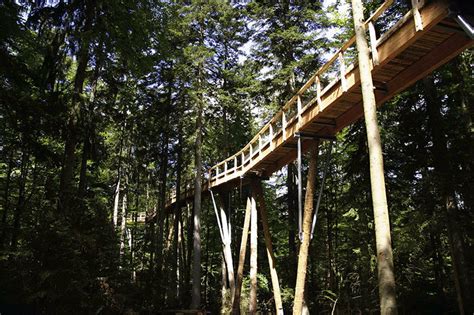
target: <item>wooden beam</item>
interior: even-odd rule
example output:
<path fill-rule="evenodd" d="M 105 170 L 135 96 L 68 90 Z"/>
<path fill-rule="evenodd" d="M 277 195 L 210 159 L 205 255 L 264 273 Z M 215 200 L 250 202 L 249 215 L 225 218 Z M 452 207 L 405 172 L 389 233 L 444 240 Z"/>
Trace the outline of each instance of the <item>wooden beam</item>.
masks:
<path fill-rule="evenodd" d="M 251 202 L 251 219 L 250 228 L 251 232 L 250 243 L 250 283 L 249 310 L 249 314 L 257 314 L 257 266 L 258 244 L 258 233 L 257 216 L 256 195 L 255 191 L 252 191 Z"/>
<path fill-rule="evenodd" d="M 257 196 L 259 207 L 259 211 L 264 234 L 265 243 L 271 278 L 276 311 L 276 315 L 283 315 L 283 309 L 278 275 L 277 272 L 275 259 L 273 251 L 272 242 L 269 228 L 267 211 L 263 193 L 262 185 L 260 180 L 253 183 L 252 189 L 255 189 Z"/>
<path fill-rule="evenodd" d="M 463 34 L 455 33 L 447 40 L 440 45 L 433 51 L 422 58 L 416 63 L 406 69 L 395 77 L 395 78 L 386 84 L 389 91 L 387 99 L 391 98 L 392 96 L 406 88 L 427 75 L 436 69 L 456 56 L 464 50 L 472 46 L 474 42 L 464 35 Z"/>
<path fill-rule="evenodd" d="M 239 256 L 239 260 L 237 274 L 237 278 L 234 297 L 232 310 L 232 314 L 236 315 L 240 314 L 240 309 L 241 291 L 243 279 L 243 273 L 245 261 L 248 238 L 249 229 L 251 216 L 251 212 L 252 202 L 250 197 L 248 197 L 246 207 L 243 227 L 241 241 Z"/>

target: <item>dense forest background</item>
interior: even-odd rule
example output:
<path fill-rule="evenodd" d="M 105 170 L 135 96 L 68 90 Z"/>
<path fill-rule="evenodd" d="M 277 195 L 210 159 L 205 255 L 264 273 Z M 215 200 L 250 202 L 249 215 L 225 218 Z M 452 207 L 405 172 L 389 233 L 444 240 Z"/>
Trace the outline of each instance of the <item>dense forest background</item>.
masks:
<path fill-rule="evenodd" d="M 41 1 L 1 1 L 0 11 L 0 307 L 15 305 L 42 313 L 153 313 L 165 309 L 190 307 L 193 203 L 184 203 L 167 212 L 164 205 L 174 187 L 182 187 L 212 165 L 240 149 L 324 61 L 328 53 L 353 34 L 348 6 L 342 1 L 327 5 L 316 2 L 280 2 L 270 6 L 259 0 L 235 5 L 224 1 L 97 0 Z M 474 248 L 473 137 L 474 94 L 473 53 L 470 49 L 384 105 L 379 111 L 392 233 L 399 312 L 403 314 L 458 314 L 458 299 L 462 295 L 466 310 L 473 309 Z M 363 121 L 342 130 L 335 143 L 309 259 L 306 302 L 312 313 L 365 314 L 378 312 L 377 280 L 367 144 Z M 294 167 L 292 163 L 269 180 L 264 187 L 285 310 L 291 310 L 296 276 L 297 236 Z M 219 233 L 209 197 L 202 200 L 202 306 L 214 313 L 227 308 L 228 294 Z M 232 227 L 232 251 L 237 256 L 248 188 L 241 187 L 224 195 Z M 267 262 L 262 258 L 259 262 L 259 308 L 262 312 L 274 310 Z M 376 27 L 382 30 L 394 15 L 402 13 L 407 3 L 400 1 Z M 259 257 L 265 257 L 263 238 L 259 238 Z M 248 295 L 248 276 L 244 280 L 243 303 Z M 368 15 L 380 2 L 366 2 Z M 329 150 L 325 142 L 320 154 Z"/>

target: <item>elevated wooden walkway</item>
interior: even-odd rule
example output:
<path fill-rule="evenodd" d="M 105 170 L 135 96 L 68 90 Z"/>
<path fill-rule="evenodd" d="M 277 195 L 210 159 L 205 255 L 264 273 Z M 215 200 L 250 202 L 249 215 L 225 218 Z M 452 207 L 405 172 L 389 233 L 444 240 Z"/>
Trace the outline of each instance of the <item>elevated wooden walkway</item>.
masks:
<path fill-rule="evenodd" d="M 241 179 L 251 174 L 267 177 L 295 159 L 297 155 L 297 133 L 320 137 L 333 137 L 338 131 L 354 122 L 363 116 L 362 100 L 359 71 L 354 51 L 355 37 L 352 37 L 343 47 L 339 49 L 325 65 L 318 70 L 244 148 L 211 168 L 208 173 L 203 186 L 203 191 L 213 188 L 230 188 L 240 185 Z M 371 47 L 372 69 L 377 104 L 380 105 L 459 54 L 474 43 L 457 23 L 449 15 L 448 1 L 419 2 L 384 33 L 377 37 L 374 25 L 375 21 L 391 6 L 393 0 L 384 3 L 365 23 Z M 193 197 L 193 191 L 188 182 L 188 188 L 182 188 L 180 200 Z M 173 195 L 167 203 L 167 207 L 173 206 L 177 197 Z M 309 141 L 303 139 L 303 151 L 307 150 Z M 326 84 L 327 76 L 336 77 Z"/>

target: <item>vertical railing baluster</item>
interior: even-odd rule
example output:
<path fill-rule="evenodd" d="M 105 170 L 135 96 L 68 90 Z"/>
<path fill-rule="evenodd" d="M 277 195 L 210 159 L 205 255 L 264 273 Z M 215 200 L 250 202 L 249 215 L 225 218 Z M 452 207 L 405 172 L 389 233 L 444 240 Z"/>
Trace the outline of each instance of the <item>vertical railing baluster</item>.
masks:
<path fill-rule="evenodd" d="M 320 108 L 318 109 L 321 110 L 322 110 L 321 105 L 321 84 L 319 74 L 315 79 L 316 87 L 316 91 L 317 103 Z"/>
<path fill-rule="evenodd" d="M 411 0 L 413 17 L 414 17 L 415 29 L 417 32 L 423 30 L 423 25 L 421 15 L 419 11 L 419 1 L 417 0 Z"/>
<path fill-rule="evenodd" d="M 299 94 L 297 97 L 297 106 L 298 120 L 298 124 L 301 125 L 302 121 L 302 104 L 301 97 Z"/>
<path fill-rule="evenodd" d="M 372 60 L 374 66 L 379 65 L 379 58 L 377 48 L 377 43 L 376 32 L 374 26 L 372 22 L 369 22 L 368 24 L 369 32 L 370 44 L 371 48 Z"/>
<path fill-rule="evenodd" d="M 282 128 L 283 140 L 286 140 L 287 135 L 286 134 L 286 129 L 287 123 L 285 111 L 282 111 Z"/>
<path fill-rule="evenodd" d="M 347 90 L 346 73 L 346 68 L 343 55 L 343 51 L 339 52 L 339 58 L 340 72 L 341 82 L 341 86 L 344 92 L 348 91 Z"/>

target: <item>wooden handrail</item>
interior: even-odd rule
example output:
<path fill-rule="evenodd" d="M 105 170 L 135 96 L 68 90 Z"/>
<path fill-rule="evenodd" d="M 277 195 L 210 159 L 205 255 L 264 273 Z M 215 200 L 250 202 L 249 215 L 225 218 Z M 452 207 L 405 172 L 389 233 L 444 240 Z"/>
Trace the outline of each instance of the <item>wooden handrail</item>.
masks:
<path fill-rule="evenodd" d="M 287 139 L 287 127 L 298 119 L 300 122 L 302 113 L 312 104 L 316 102 L 318 106 L 322 106 L 322 95 L 340 80 L 344 91 L 345 91 L 345 74 L 354 67 L 354 63 L 346 66 L 344 59 L 344 52 L 355 44 L 355 34 L 350 39 L 345 42 L 331 57 L 325 64 L 320 67 L 263 127 L 259 131 L 244 147 L 234 154 L 208 169 L 208 185 L 215 179 L 240 170 L 243 174 L 252 165 L 252 161 L 267 145 L 272 146 L 276 135 L 282 132 L 284 141 Z M 374 65 L 378 65 L 377 45 L 380 39 L 376 39 L 374 23 L 394 2 L 394 0 L 386 0 L 363 24 L 366 31 L 368 30 L 370 37 L 372 54 Z M 321 77 L 338 59 L 340 63 L 339 68 L 339 74 L 338 78 L 322 86 Z M 316 85 L 316 95 L 303 105 L 301 96 L 310 89 L 313 85 Z M 425 5 L 424 0 L 412 0 L 413 7 L 413 12 L 418 12 L 416 11 Z M 233 160 L 233 166 L 227 165 Z M 264 135 L 268 130 L 268 136 Z M 224 168 L 219 171 L 223 164 Z M 240 158 L 240 166 L 238 161 Z"/>

